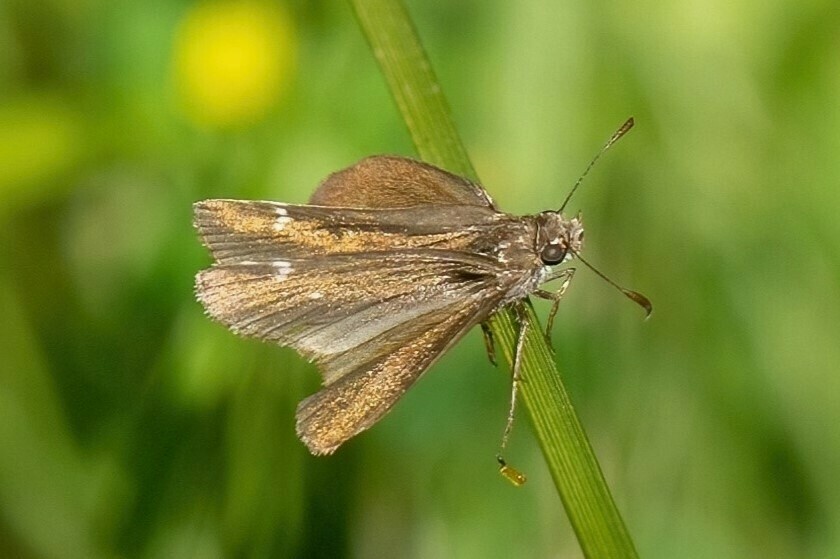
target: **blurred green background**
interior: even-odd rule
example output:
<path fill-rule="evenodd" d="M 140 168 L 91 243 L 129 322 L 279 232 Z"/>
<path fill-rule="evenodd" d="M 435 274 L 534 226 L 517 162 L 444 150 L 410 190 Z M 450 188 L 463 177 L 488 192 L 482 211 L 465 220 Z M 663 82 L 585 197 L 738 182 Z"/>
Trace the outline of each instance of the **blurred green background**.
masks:
<path fill-rule="evenodd" d="M 0 556 L 30 558 L 161 557 L 580 557 L 580 552 L 524 415 L 517 424 L 508 458 L 530 477 L 518 490 L 499 477 L 493 460 L 507 411 L 509 376 L 487 364 L 478 330 L 453 349 L 383 422 L 327 458 L 312 458 L 294 436 L 294 406 L 319 386 L 318 373 L 292 351 L 238 338 L 205 318 L 192 293 L 192 275 L 210 262 L 191 229 L 191 202 L 208 197 L 263 198 L 302 203 L 325 175 L 372 153 L 413 154 L 411 144 L 348 5 L 341 1 L 248 2 L 4 0 L 0 10 Z M 477 0 L 451 3 L 408 1 L 484 184 L 506 211 L 523 214 L 556 207 L 598 147 L 629 114 L 638 125 L 597 167 L 571 205 L 585 214 L 588 258 L 617 281 L 649 295 L 656 309 L 651 320 L 587 270 L 580 270 L 557 318 L 554 340 L 561 369 L 638 549 L 644 558 L 840 557 L 840 138 L 840 14 L 835 1 L 564 2 Z"/>

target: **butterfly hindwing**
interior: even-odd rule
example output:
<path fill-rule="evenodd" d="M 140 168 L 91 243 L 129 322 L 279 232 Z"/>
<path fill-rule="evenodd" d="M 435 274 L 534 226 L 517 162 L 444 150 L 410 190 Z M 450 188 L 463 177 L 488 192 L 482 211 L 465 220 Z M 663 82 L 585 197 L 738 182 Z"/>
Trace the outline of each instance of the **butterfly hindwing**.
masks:
<path fill-rule="evenodd" d="M 344 442 L 372 425 L 388 412 L 396 402 L 431 365 L 472 327 L 487 315 L 493 302 L 478 296 L 457 300 L 437 311 L 418 316 L 381 335 L 379 339 L 373 341 L 379 348 L 391 350 L 363 353 L 368 360 L 358 358 L 363 348 L 351 350 L 338 358 L 347 358 L 359 364 L 319 392 L 302 401 L 297 408 L 297 433 L 313 454 L 329 454 Z"/>
<path fill-rule="evenodd" d="M 352 166 L 332 174 L 318 187 L 309 202 L 316 205 L 370 208 L 393 208 L 426 205 L 458 205 L 494 208 L 493 200 L 480 185 L 426 163 L 399 156 L 381 155 L 365 158 Z"/>

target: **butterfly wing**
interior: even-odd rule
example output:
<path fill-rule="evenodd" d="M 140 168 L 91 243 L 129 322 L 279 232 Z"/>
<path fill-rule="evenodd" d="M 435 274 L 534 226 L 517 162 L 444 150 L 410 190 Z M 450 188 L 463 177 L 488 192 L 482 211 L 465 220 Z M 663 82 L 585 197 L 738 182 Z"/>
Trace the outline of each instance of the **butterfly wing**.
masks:
<path fill-rule="evenodd" d="M 392 208 L 416 206 L 425 204 L 444 205 L 480 206 L 495 209 L 492 199 L 480 185 L 426 163 L 399 156 L 381 155 L 366 158 L 350 167 L 332 174 L 318 187 L 309 202 L 316 205 L 367 208 Z"/>
<path fill-rule="evenodd" d="M 463 243 L 480 234 L 489 210 L 482 209 L 475 224 L 456 224 L 461 233 L 450 235 L 421 214 L 436 210 L 426 207 L 406 213 L 395 210 L 373 210 L 366 212 L 301 206 L 227 201 L 207 201 L 196 205 L 196 226 L 218 263 L 197 275 L 197 296 L 211 316 L 239 333 L 293 347 L 318 364 L 324 379 L 325 389 L 302 402 L 298 411 L 298 433 L 314 454 L 328 453 L 381 418 L 413 382 L 427 370 L 443 351 L 495 308 L 503 292 L 495 288 L 500 262 L 489 256 L 478 254 Z M 334 241 L 311 244 L 285 236 L 298 222 L 307 223 L 309 235 L 334 235 Z M 363 240 L 365 233 L 376 232 L 371 239 Z"/>

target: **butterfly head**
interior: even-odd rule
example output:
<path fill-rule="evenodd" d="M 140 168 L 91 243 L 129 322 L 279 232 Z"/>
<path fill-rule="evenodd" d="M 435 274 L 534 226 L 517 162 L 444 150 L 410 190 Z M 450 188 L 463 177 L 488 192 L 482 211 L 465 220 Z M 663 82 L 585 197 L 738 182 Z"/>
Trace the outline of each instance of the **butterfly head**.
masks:
<path fill-rule="evenodd" d="M 582 248 L 584 234 L 584 230 L 580 214 L 570 219 L 561 213 L 554 211 L 545 211 L 536 216 L 537 231 L 536 244 L 536 251 L 543 263 L 550 266 L 556 265 L 570 260 L 578 254 Z"/>

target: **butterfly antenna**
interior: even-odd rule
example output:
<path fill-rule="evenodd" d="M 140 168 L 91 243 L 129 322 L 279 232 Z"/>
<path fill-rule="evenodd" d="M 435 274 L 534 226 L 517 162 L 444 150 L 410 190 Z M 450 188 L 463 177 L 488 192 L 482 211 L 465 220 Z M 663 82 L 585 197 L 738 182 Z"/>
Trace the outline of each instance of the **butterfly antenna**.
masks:
<path fill-rule="evenodd" d="M 575 256 L 585 265 L 608 283 L 623 293 L 624 295 L 644 309 L 646 313 L 645 320 L 651 315 L 653 309 L 652 304 L 649 299 L 640 293 L 624 288 L 619 285 L 582 258 L 579 253 L 574 252 Z"/>
<path fill-rule="evenodd" d="M 594 157 L 573 186 L 563 203 L 558 212 L 562 212 L 584 179 L 602 155 L 634 126 L 634 120 L 631 116 L 609 139 Z"/>

